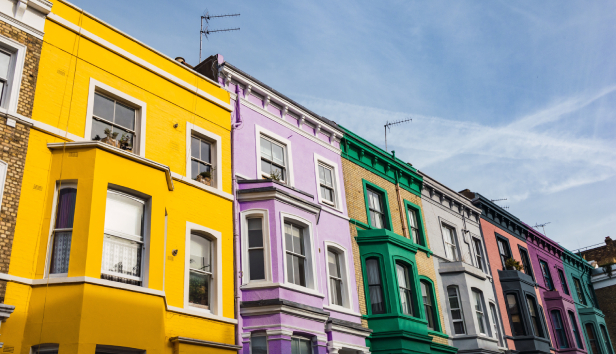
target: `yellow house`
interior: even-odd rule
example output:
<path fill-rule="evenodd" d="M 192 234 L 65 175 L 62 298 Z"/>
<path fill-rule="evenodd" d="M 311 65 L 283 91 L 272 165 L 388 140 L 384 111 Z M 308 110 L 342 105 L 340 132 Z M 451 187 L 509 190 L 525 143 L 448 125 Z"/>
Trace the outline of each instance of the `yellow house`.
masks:
<path fill-rule="evenodd" d="M 46 20 L 30 133 L 9 273 L 1 275 L 8 283 L 4 302 L 16 308 L 0 329 L 4 353 L 139 353 L 236 353 L 233 263 L 233 204 L 231 171 L 231 110 L 229 94 L 216 83 L 66 2 L 56 0 Z"/>

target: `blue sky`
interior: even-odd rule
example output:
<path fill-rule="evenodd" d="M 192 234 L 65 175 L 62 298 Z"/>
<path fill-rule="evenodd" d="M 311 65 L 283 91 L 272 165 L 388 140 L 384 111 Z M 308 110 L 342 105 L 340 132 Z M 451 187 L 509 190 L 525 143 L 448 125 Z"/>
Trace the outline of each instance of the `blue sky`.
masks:
<path fill-rule="evenodd" d="M 217 1 L 73 0 L 74 4 L 170 56 L 183 56 L 191 65 L 198 62 L 199 17 L 207 7 L 212 14 L 241 12 L 240 18 L 212 20 L 210 28 L 242 27 L 239 32 L 213 34 L 204 44 L 204 57 L 220 52 L 226 60 L 319 113 L 383 146 L 383 123 L 412 116 L 414 122 L 397 128 L 388 135 L 389 148 L 419 169 L 456 190 L 469 188 L 491 198 L 509 198 L 499 204 L 529 224 L 552 222 L 546 228 L 547 235 L 570 249 L 602 242 L 605 236 L 616 237 L 616 30 L 615 1 L 463 1 L 257 1 L 251 0 Z"/>

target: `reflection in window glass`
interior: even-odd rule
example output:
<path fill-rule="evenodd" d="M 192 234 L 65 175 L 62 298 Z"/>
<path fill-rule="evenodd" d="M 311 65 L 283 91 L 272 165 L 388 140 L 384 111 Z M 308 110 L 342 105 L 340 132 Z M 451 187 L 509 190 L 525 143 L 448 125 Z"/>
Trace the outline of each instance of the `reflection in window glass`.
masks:
<path fill-rule="evenodd" d="M 511 326 L 513 330 L 513 334 L 516 336 L 522 336 L 526 335 L 525 330 L 522 319 L 520 308 L 515 294 L 507 294 L 506 298 L 507 302 L 507 307 L 508 313 L 510 317 Z"/>

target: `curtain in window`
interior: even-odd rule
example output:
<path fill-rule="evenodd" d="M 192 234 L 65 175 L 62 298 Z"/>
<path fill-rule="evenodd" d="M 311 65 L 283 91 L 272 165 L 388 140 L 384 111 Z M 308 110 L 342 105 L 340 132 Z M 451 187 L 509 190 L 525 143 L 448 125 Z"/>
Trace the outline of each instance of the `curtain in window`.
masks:
<path fill-rule="evenodd" d="M 412 301 L 412 294 L 410 288 L 410 283 L 408 275 L 408 271 L 406 267 L 400 264 L 396 264 L 396 271 L 398 282 L 399 290 L 402 312 L 409 315 L 414 316 L 414 307 Z"/>
<path fill-rule="evenodd" d="M 68 273 L 68 269 L 69 263 L 75 207 L 76 203 L 76 196 L 77 190 L 74 188 L 64 188 L 59 191 L 55 227 L 53 236 L 52 255 L 50 265 L 50 274 L 57 274 Z"/>
<path fill-rule="evenodd" d="M 57 274 L 68 273 L 68 269 L 70 253 L 72 234 L 72 230 L 67 232 L 56 232 L 53 237 L 54 237 L 53 247 L 52 252 L 52 257 L 50 271 L 51 274 Z"/>
<path fill-rule="evenodd" d="M 425 281 L 421 281 L 422 301 L 423 299 L 424 309 L 428 323 L 428 329 L 435 330 L 434 308 L 433 310 L 432 298 L 431 285 Z"/>
<path fill-rule="evenodd" d="M 381 286 L 380 268 L 377 259 L 374 258 L 366 260 L 366 270 L 367 274 L 372 314 L 379 314 L 385 312 L 382 285 Z"/>
<path fill-rule="evenodd" d="M 141 274 L 141 244 L 133 241 L 105 234 L 103 245 L 103 249 L 102 270 L 106 272 L 117 273 L 117 276 L 127 275 L 127 276 L 139 278 Z"/>
<path fill-rule="evenodd" d="M 60 190 L 59 195 L 59 202 L 56 223 L 56 229 L 72 228 L 73 226 L 76 200 L 76 196 L 77 190 L 74 188 L 65 188 Z"/>

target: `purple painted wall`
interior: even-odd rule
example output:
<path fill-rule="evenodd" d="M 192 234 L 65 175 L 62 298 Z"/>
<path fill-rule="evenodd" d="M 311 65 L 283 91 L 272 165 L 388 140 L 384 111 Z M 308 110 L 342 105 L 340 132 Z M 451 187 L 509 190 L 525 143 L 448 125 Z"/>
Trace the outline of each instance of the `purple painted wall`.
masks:
<path fill-rule="evenodd" d="M 289 337 L 302 337 L 311 339 L 315 353 L 338 353 L 337 349 L 349 349 L 358 352 L 367 352 L 364 334 L 353 333 L 349 328 L 362 324 L 357 295 L 357 288 L 352 245 L 346 206 L 339 142 L 318 129 L 303 123 L 296 113 L 286 113 L 283 105 L 273 102 L 282 98 L 272 94 L 270 103 L 266 105 L 268 90 L 258 91 L 252 78 L 235 74 L 232 81 L 220 79 L 220 83 L 229 91 L 238 94 L 240 115 L 234 114 L 234 122 L 240 122 L 233 134 L 234 153 L 234 174 L 237 178 L 236 187 L 236 229 L 242 241 L 243 220 L 246 213 L 257 211 L 267 214 L 269 243 L 265 245 L 271 261 L 266 263 L 266 267 L 271 267 L 271 277 L 265 281 L 251 282 L 242 277 L 247 273 L 245 241 L 240 242 L 240 284 L 239 295 L 242 306 L 238 321 L 243 349 L 240 353 L 249 354 L 251 332 L 267 333 L 269 354 L 291 353 Z M 310 242 L 313 256 L 313 287 L 303 287 L 287 282 L 285 269 L 284 228 L 284 217 L 309 225 L 312 230 Z M 260 168 L 260 133 L 287 145 L 289 171 L 292 176 L 286 185 L 262 179 Z M 344 307 L 332 305 L 327 270 L 327 245 L 334 245 L 344 252 L 345 283 L 348 301 Z M 316 156 L 330 162 L 336 173 L 336 208 L 321 203 L 318 196 L 319 180 L 317 175 Z M 293 308 L 262 301 L 279 299 L 291 301 L 308 307 L 309 315 L 295 313 Z M 338 130 L 322 121 L 321 129 L 327 131 Z M 245 91 L 250 83 L 254 94 L 247 95 Z M 238 104 L 235 98 L 231 103 L 237 112 Z M 259 301 L 269 305 L 253 306 Z M 341 320 L 332 326 L 331 319 Z M 253 303 L 249 309 L 247 302 Z M 340 322 L 345 329 L 340 329 Z"/>
<path fill-rule="evenodd" d="M 561 257 L 562 248 L 555 242 L 537 231 L 532 227 L 527 224 L 529 232 L 527 239 L 527 245 L 533 268 L 536 282 L 541 296 L 547 323 L 548 324 L 552 345 L 556 353 L 586 353 L 586 348 L 578 349 L 572 326 L 569 319 L 569 312 L 573 313 L 578 324 L 581 323 L 576 310 L 574 302 L 571 295 L 571 291 L 575 291 L 567 281 L 565 276 L 565 284 L 563 285 L 559 276 L 559 270 L 566 275 Z M 552 314 L 553 311 L 558 311 L 561 316 L 566 343 L 559 337 L 555 327 L 555 320 Z M 542 270 L 541 261 L 546 263 L 552 279 L 554 290 L 549 289 Z M 585 347 L 584 342 L 582 338 L 582 346 Z M 560 348 L 565 345 L 569 348 Z"/>

